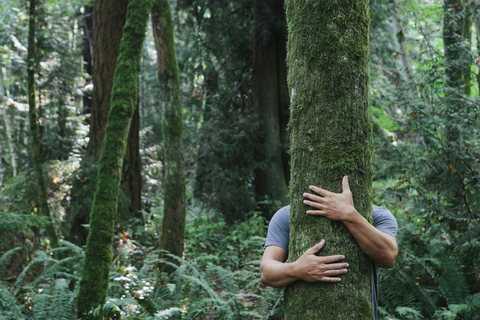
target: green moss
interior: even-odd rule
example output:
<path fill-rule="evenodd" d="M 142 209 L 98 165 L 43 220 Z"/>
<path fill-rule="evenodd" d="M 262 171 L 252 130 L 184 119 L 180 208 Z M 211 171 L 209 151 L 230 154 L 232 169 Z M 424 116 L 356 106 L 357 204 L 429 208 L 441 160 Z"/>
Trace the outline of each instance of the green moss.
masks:
<path fill-rule="evenodd" d="M 97 183 L 90 220 L 90 227 L 85 254 L 85 258 L 77 303 L 77 317 L 83 319 L 101 319 L 103 315 L 93 316 L 87 312 L 104 303 L 108 286 L 108 278 L 112 255 L 112 245 L 117 208 L 123 158 L 125 154 L 127 137 L 131 120 L 137 100 L 137 80 L 140 67 L 141 54 L 148 18 L 152 4 L 151 0 L 131 0 L 128 6 L 127 18 L 124 28 L 119 50 L 119 55 L 115 70 L 110 107 L 104 140 L 102 146 Z"/>
<path fill-rule="evenodd" d="M 291 152 L 292 156 L 290 238 L 289 261 L 294 261 L 307 249 L 322 239 L 326 239 L 327 243 L 321 255 L 344 254 L 350 266 L 349 271 L 338 284 L 330 284 L 297 282 L 287 288 L 288 302 L 286 313 L 288 319 L 372 319 L 370 278 L 371 263 L 343 224 L 329 221 L 323 218 L 306 216 L 302 193 L 309 191 L 308 186 L 312 184 L 334 192 L 341 192 L 341 180 L 344 175 L 348 175 L 356 209 L 369 220 L 371 213 L 371 197 L 372 169 L 371 162 L 372 146 L 368 104 L 368 44 L 369 10 L 367 1 L 314 1 L 289 0 L 287 5 L 289 82 L 291 97 Z"/>

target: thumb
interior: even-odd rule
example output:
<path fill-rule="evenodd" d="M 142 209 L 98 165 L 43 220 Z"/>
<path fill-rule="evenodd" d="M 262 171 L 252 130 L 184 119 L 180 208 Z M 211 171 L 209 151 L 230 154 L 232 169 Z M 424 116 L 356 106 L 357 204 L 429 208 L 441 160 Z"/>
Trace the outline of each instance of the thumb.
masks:
<path fill-rule="evenodd" d="M 325 240 L 322 240 L 322 241 L 316 244 L 312 247 L 308 249 L 305 253 L 310 254 L 315 254 L 323 248 L 325 243 Z"/>
<path fill-rule="evenodd" d="M 348 176 L 344 176 L 342 182 L 342 190 L 344 194 L 345 192 L 346 191 L 350 191 L 350 189 L 348 181 Z"/>

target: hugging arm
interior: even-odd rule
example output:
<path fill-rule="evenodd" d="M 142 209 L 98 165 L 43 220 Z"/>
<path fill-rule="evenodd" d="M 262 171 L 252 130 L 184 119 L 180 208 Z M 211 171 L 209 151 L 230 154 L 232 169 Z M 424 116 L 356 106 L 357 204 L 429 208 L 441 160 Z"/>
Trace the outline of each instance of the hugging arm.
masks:
<path fill-rule="evenodd" d="M 284 287 L 298 280 L 303 280 L 311 282 L 338 282 L 342 280 L 337 276 L 346 273 L 349 265 L 346 263 L 334 263 L 346 258 L 342 255 L 328 256 L 316 256 L 315 254 L 322 249 L 325 244 L 325 240 L 323 240 L 309 249 L 297 260 L 291 263 L 286 263 L 287 255 L 287 251 L 281 247 L 277 246 L 267 246 L 264 252 L 260 268 L 262 283 L 266 285 L 279 288 Z"/>
<path fill-rule="evenodd" d="M 318 195 L 308 193 L 302 194 L 305 197 L 304 204 L 311 206 L 315 210 L 308 210 L 306 214 L 313 215 L 322 216 L 335 221 L 342 221 L 355 238 L 364 252 L 379 266 L 383 268 L 392 268 L 395 264 L 398 251 L 397 243 L 395 239 L 392 235 L 380 231 L 373 226 L 362 216 L 358 213 L 353 204 L 352 194 L 350 190 L 347 177 L 345 176 L 342 181 L 343 192 L 340 194 L 330 192 L 314 186 L 310 186 L 310 189 Z"/>

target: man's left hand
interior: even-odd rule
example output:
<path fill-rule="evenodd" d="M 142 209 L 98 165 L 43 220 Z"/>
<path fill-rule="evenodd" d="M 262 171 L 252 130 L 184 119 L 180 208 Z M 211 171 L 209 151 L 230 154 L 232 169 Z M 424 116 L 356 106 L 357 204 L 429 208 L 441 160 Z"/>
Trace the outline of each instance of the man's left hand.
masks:
<path fill-rule="evenodd" d="M 304 204 L 310 206 L 317 210 L 308 210 L 306 213 L 310 215 L 322 216 L 335 221 L 347 221 L 357 214 L 358 214 L 354 207 L 353 202 L 352 194 L 349 187 L 348 181 L 348 177 L 344 175 L 342 182 L 342 193 L 339 194 L 328 191 L 315 186 L 311 186 L 308 188 L 317 194 L 304 193 L 303 196 L 305 197 Z"/>

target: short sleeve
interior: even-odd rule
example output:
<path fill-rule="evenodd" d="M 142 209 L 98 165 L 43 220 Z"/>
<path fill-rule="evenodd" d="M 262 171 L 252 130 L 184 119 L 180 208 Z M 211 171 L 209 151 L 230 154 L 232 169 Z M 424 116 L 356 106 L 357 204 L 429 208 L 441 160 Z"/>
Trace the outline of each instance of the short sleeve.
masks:
<path fill-rule="evenodd" d="M 271 220 L 269 226 L 266 240 L 265 247 L 273 245 L 281 247 L 288 252 L 289 240 L 289 220 L 290 206 L 286 206 L 277 211 Z"/>
<path fill-rule="evenodd" d="M 373 223 L 375 227 L 380 231 L 391 235 L 396 238 L 398 227 L 397 221 L 390 211 L 384 207 L 374 206 L 372 208 L 372 213 Z"/>

